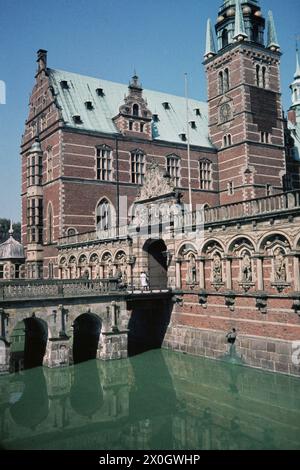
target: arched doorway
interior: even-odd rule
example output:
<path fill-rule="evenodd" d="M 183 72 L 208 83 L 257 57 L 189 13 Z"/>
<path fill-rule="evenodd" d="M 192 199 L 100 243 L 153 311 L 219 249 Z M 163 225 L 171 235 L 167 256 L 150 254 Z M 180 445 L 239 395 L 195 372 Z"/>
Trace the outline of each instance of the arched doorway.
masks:
<path fill-rule="evenodd" d="M 11 372 L 17 372 L 23 369 L 27 369 L 43 366 L 43 360 L 46 350 L 48 335 L 48 328 L 46 322 L 33 316 L 22 321 L 18 322 L 11 335 L 10 360 L 10 368 Z"/>
<path fill-rule="evenodd" d="M 90 313 L 85 313 L 76 318 L 73 325 L 74 329 L 73 335 L 73 360 L 75 364 L 97 358 L 97 352 L 99 340 L 102 324 L 101 319 L 97 315 Z"/>
<path fill-rule="evenodd" d="M 167 264 L 167 248 L 164 241 L 161 239 L 156 240 L 149 240 L 145 243 L 144 247 L 144 251 L 148 252 L 148 265 L 149 285 L 150 289 L 166 289 L 168 285 Z"/>

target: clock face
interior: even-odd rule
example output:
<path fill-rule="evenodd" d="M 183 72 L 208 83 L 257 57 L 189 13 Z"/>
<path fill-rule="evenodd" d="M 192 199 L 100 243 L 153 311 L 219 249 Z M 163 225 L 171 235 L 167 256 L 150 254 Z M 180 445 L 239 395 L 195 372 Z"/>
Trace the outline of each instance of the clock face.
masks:
<path fill-rule="evenodd" d="M 222 105 L 220 109 L 220 114 L 222 122 L 228 121 L 230 118 L 231 112 L 230 105 L 227 103 L 226 103 Z"/>

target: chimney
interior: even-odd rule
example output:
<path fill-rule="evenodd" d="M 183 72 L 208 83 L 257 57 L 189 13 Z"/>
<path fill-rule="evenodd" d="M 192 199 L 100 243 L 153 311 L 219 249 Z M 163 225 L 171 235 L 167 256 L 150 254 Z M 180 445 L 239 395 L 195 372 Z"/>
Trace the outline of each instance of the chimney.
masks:
<path fill-rule="evenodd" d="M 47 51 L 42 49 L 39 49 L 37 53 L 38 73 L 39 72 L 46 69 L 47 67 Z"/>

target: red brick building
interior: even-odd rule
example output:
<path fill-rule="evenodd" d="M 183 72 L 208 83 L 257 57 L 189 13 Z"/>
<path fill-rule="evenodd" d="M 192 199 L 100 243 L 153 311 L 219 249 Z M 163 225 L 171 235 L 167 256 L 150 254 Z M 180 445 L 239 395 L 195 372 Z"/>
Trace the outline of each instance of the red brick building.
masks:
<path fill-rule="evenodd" d="M 191 182 L 193 205 L 205 204 L 211 207 L 282 192 L 288 178 L 279 78 L 280 53 L 272 15 L 268 19 L 268 40 L 264 42 L 265 21 L 257 1 L 242 2 L 224 1 L 220 9 L 216 27 L 218 46 L 216 50 L 210 22 L 208 25 L 205 64 L 208 82 L 208 104 L 193 100 L 189 101 L 188 128 L 184 98 L 143 89 L 137 76 L 133 77 L 128 86 L 48 68 L 46 51 L 38 51 L 36 82 L 30 98 L 30 108 L 22 143 L 22 239 L 27 255 L 27 277 L 57 277 L 57 241 L 64 236 L 127 223 L 121 199 L 127 196 L 127 206 L 131 205 L 143 180 L 146 168 L 154 160 L 174 178 L 175 185 L 183 194 L 183 202 L 188 203 L 188 141 L 190 145 Z M 297 174 L 299 165 L 292 157 L 289 167 Z"/>

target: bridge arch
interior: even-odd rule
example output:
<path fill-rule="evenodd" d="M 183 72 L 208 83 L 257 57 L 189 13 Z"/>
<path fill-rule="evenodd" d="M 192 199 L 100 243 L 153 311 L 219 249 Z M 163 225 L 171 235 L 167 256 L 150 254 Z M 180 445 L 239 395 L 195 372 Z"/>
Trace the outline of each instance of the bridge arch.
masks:
<path fill-rule="evenodd" d="M 30 317 L 19 321 L 14 327 L 10 335 L 10 370 L 13 372 L 17 372 L 23 369 L 28 369 L 42 366 L 46 352 L 48 337 L 48 326 L 47 322 L 37 317 L 34 314 Z"/>
<path fill-rule="evenodd" d="M 75 364 L 83 362 L 94 359 L 98 357 L 98 351 L 100 335 L 102 327 L 102 322 L 101 318 L 97 315 L 89 311 L 86 313 L 84 313 L 78 316 L 73 323 L 73 360 Z"/>

